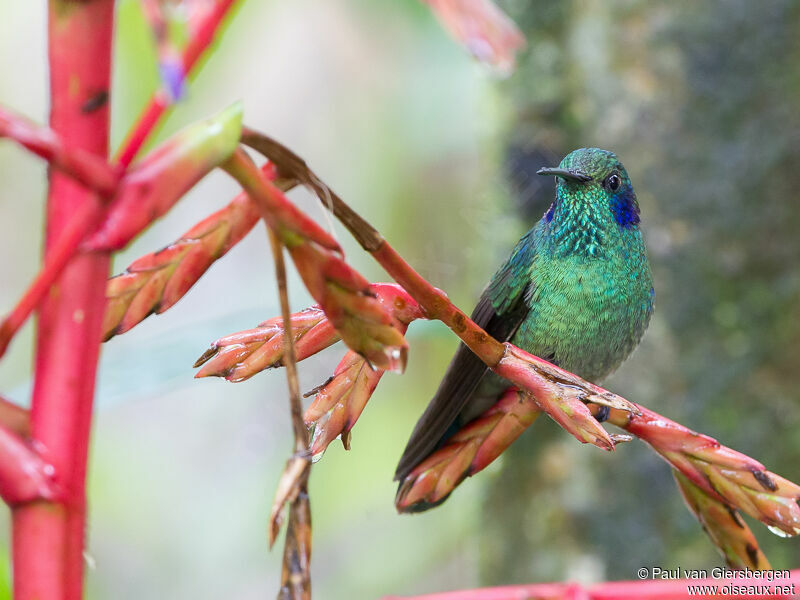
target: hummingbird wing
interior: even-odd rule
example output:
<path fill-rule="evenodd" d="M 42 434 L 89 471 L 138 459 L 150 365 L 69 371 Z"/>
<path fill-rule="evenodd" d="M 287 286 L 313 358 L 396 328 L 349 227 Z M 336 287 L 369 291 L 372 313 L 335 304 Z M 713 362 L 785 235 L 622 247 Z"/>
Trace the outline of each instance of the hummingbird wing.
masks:
<path fill-rule="evenodd" d="M 459 428 L 453 426 L 468 406 L 480 383 L 491 370 L 462 342 L 456 352 L 432 400 L 417 423 L 396 469 L 395 480 L 402 481 L 417 465 L 445 442 Z M 529 312 L 528 300 L 532 283 L 530 275 L 536 252 L 537 227 L 533 229 L 520 241 L 509 259 L 496 274 L 481 296 L 471 316 L 472 320 L 498 341 L 509 341 Z"/>

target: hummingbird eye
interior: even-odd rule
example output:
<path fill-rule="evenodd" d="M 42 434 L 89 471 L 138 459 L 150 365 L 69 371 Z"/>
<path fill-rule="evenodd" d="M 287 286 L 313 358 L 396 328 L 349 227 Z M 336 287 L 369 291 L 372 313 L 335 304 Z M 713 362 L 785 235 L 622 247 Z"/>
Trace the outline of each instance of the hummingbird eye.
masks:
<path fill-rule="evenodd" d="M 616 192 L 620 188 L 621 182 L 621 178 L 615 173 L 611 173 L 603 182 L 603 187 L 612 192 Z"/>

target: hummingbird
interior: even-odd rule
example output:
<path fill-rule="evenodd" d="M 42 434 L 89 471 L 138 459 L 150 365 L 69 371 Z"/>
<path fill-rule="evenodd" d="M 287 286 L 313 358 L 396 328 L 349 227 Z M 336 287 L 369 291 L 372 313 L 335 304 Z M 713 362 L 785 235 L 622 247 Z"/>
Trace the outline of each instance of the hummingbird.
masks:
<path fill-rule="evenodd" d="M 655 295 L 646 250 L 640 227 L 640 209 L 629 175 L 615 154 L 599 148 L 582 148 L 569 153 L 556 168 L 541 168 L 537 174 L 556 177 L 556 198 L 540 220 L 522 238 L 485 288 L 470 318 L 499 341 L 510 343 L 596 384 L 616 369 L 638 345 L 653 312 Z M 415 467 L 441 446 L 456 432 L 495 404 L 512 383 L 492 372 L 463 342 L 456 352 L 434 396 L 415 427 L 397 467 L 395 477 L 401 483 Z M 403 509 L 407 512 L 420 512 L 442 503 L 446 497 L 435 503 L 421 502 Z M 606 406 L 597 416 L 602 422 L 609 414 Z"/>

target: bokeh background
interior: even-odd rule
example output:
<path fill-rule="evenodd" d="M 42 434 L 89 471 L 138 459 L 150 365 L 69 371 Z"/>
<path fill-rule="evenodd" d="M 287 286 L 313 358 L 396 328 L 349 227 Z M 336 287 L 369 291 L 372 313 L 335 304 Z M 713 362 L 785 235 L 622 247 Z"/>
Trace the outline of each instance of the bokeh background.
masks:
<path fill-rule="evenodd" d="M 800 131 L 800 2 L 791 0 L 690 2 L 509 0 L 501 3 L 529 38 L 515 75 L 499 82 L 451 41 L 419 1 L 245 1 L 159 138 L 238 99 L 244 99 L 246 121 L 292 146 L 342 196 L 373 223 L 409 261 L 467 311 L 506 252 L 552 201 L 552 182 L 532 174 L 578 146 L 601 146 L 618 152 L 636 184 L 657 290 L 657 312 L 639 350 L 607 383 L 612 389 L 754 457 L 788 478 L 800 481 Z M 531 581 L 631 579 L 639 566 L 710 567 L 722 562 L 683 505 L 667 467 L 638 441 L 608 455 L 580 444 L 546 420 L 539 420 L 496 465 L 467 482 L 440 508 L 415 517 L 394 514 L 392 472 L 412 426 L 435 389 L 457 340 L 440 324 L 416 323 L 408 333 L 412 351 L 406 375 L 385 377 L 354 431 L 350 453 L 335 443 L 312 473 L 310 488 L 314 523 L 313 584 L 316 598 L 337 600 Z M 239 384 L 193 379 L 192 363 L 216 337 L 254 325 L 279 313 L 266 235 L 259 228 L 208 273 L 180 304 L 103 347 L 90 471 L 89 598 L 262 598 L 276 591 L 281 552 L 266 549 L 266 520 L 274 488 L 291 444 L 284 375 L 271 371 Z M 46 172 L 42 163 L 5 142 L 0 147 L 0 307 L 7 311 L 36 271 L 40 250 Z M 43 122 L 47 116 L 44 3 L 2 1 L 0 102 Z M 136 1 L 122 0 L 118 6 L 112 144 L 115 148 L 158 81 L 152 43 Z M 168 243 L 235 194 L 234 183 L 215 173 L 114 261 L 118 272 L 137 256 Z M 0 391 L 23 405 L 29 399 L 33 328 L 29 325 L 0 364 Z M 800 566 L 800 540 L 784 540 L 751 523 L 774 568 Z M 326 380 L 342 350 L 336 347 L 300 365 L 304 389 Z M 350 240 L 342 227 L 333 225 L 353 264 L 372 280 L 386 277 Z M 8 597 L 8 512 L 0 518 L 0 598 Z M 290 288 L 295 309 L 310 303 L 296 276 Z M 292 196 L 313 215 L 324 218 L 316 202 L 300 191 Z"/>

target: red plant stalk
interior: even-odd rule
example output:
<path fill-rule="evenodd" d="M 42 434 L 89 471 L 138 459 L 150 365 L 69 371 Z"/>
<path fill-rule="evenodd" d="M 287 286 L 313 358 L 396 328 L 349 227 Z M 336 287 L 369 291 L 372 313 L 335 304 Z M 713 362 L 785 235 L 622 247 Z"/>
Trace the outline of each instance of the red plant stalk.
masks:
<path fill-rule="evenodd" d="M 39 318 L 31 415 L 32 434 L 47 461 L 54 466 L 57 481 L 65 492 L 62 501 L 40 501 L 12 508 L 15 600 L 81 600 L 85 527 L 85 478 L 95 378 L 105 300 L 104 291 L 110 263 L 106 254 L 85 254 L 74 257 L 63 271 L 54 290 L 42 303 Z M 49 47 L 51 102 L 50 126 L 68 145 L 103 157 L 107 155 L 109 116 L 107 97 L 109 92 L 114 8 L 112 0 L 77 3 L 64 0 L 49 0 Z M 76 210 L 94 201 L 94 194 L 60 172 L 52 171 L 47 204 L 46 255 Z"/>

